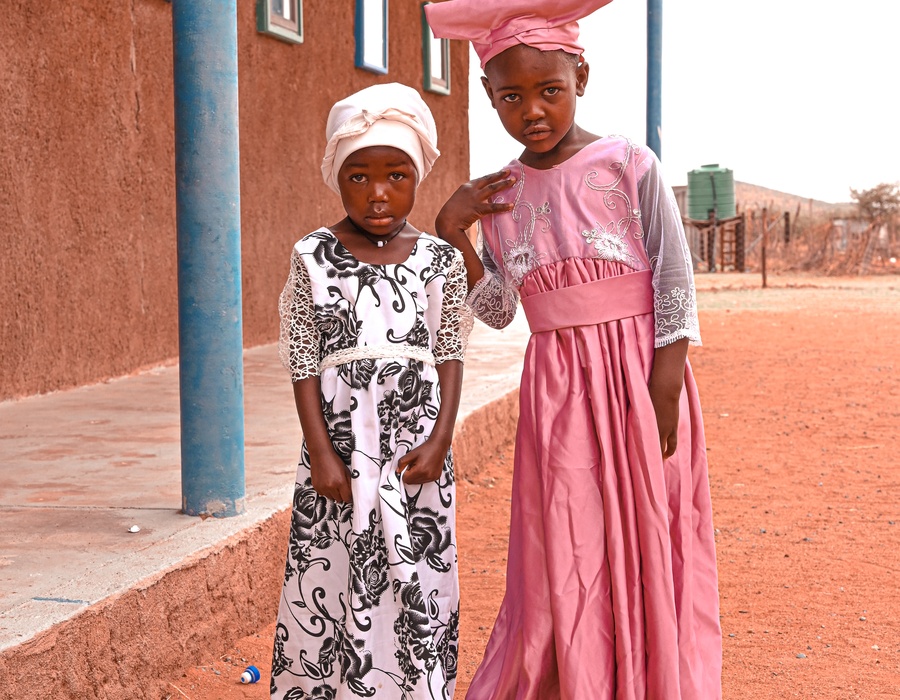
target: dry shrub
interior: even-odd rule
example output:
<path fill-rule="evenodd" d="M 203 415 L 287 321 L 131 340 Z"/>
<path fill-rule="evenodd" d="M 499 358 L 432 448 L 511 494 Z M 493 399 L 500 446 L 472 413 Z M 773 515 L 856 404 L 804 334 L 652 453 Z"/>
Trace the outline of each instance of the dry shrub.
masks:
<path fill-rule="evenodd" d="M 770 225 L 766 253 L 767 269 L 772 272 L 804 272 L 835 276 L 859 274 L 900 274 L 900 265 L 897 261 L 900 251 L 895 227 L 890 223 L 870 222 L 857 218 L 833 218 L 823 214 L 814 218 L 805 217 L 792 221 L 789 241 L 785 241 L 783 222 L 779 220 L 774 226 Z M 760 225 L 757 230 L 748 232 L 747 242 L 746 269 L 759 270 L 761 263 L 762 234 Z"/>

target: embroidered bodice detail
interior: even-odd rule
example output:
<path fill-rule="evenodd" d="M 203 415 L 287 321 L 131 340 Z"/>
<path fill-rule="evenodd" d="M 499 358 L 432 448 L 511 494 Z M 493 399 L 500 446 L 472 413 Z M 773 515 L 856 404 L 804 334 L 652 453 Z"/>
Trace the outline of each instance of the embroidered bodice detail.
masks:
<path fill-rule="evenodd" d="M 593 229 L 582 231 L 582 235 L 589 245 L 593 246 L 599 258 L 611 261 L 623 263 L 633 268 L 638 268 L 638 261 L 630 252 L 624 233 L 618 233 L 614 224 L 610 223 L 605 226 L 598 222 Z"/>
<path fill-rule="evenodd" d="M 635 271 L 652 269 L 657 348 L 685 336 L 694 344 L 700 343 L 692 262 L 678 208 L 671 191 L 662 181 L 658 159 L 649 149 L 638 147 L 625 138 L 612 136 L 595 141 L 557 167 L 546 170 L 532 169 L 515 160 L 508 166 L 517 183 L 510 190 L 496 195 L 493 202 L 515 201 L 512 212 L 490 216 L 482 220 L 482 257 L 486 275 L 472 289 L 467 300 L 478 318 L 490 326 L 501 328 L 510 323 L 515 315 L 523 281 L 539 267 L 570 259 L 597 258 L 623 264 Z"/>
<path fill-rule="evenodd" d="M 551 210 L 549 201 L 538 206 L 522 197 L 528 175 L 523 169 L 519 175 L 517 183 L 512 191 L 514 194 L 513 207 L 509 215 L 515 226 L 516 235 L 504 237 L 501 253 L 503 268 L 515 287 L 520 287 L 525 276 L 540 265 L 547 258 L 547 254 L 536 249 L 533 243 L 534 236 L 545 237 L 549 234 L 551 227 Z M 492 198 L 492 202 L 501 203 L 507 200 L 509 193 L 499 193 Z"/>
<path fill-rule="evenodd" d="M 631 234 L 635 239 L 644 236 L 641 228 L 640 209 L 633 207 L 628 193 L 620 187 L 628 171 L 628 166 L 633 159 L 634 145 L 627 141 L 622 158 L 609 164 L 608 171 L 613 175 L 612 180 L 606 183 L 597 183 L 600 173 L 597 169 L 589 171 L 583 179 L 586 187 L 601 194 L 603 203 L 608 211 L 624 214 L 618 218 L 614 217 L 606 223 L 596 222 L 593 228 L 581 232 L 587 243 L 593 247 L 599 258 L 625 264 L 634 269 L 642 269 L 639 261 L 631 252 L 626 237 Z"/>
<path fill-rule="evenodd" d="M 549 202 L 536 206 L 522 199 L 526 175 L 523 170 L 518 185 L 515 190 L 516 195 L 511 215 L 512 220 L 518 224 L 519 236 L 506 239 L 502 256 L 505 267 L 512 279 L 513 285 L 520 286 L 525 276 L 539 265 L 541 260 L 545 255 L 537 252 L 532 242 L 536 229 L 539 234 L 546 233 L 550 228 L 550 207 Z M 503 202 L 503 194 L 494 197 L 494 202 Z"/>
<path fill-rule="evenodd" d="M 584 182 L 587 187 L 602 194 L 602 201 L 608 211 L 613 212 L 621 211 L 623 215 L 617 219 L 613 218 L 615 229 L 606 227 L 607 233 L 612 233 L 621 238 L 630 233 L 636 238 L 641 238 L 643 234 L 641 223 L 641 210 L 634 206 L 627 190 L 621 186 L 629 171 L 629 167 L 634 159 L 635 145 L 625 139 L 622 157 L 612 161 L 608 167 L 608 172 L 612 174 L 613 178 L 609 183 L 596 183 L 601 173 L 595 169 L 590 170 L 584 178 Z"/>

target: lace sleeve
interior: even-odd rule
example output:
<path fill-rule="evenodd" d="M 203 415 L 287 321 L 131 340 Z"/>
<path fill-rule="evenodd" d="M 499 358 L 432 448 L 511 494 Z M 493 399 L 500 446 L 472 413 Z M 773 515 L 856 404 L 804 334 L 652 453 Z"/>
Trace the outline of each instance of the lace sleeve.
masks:
<path fill-rule="evenodd" d="M 655 333 L 655 347 L 662 347 L 682 338 L 688 338 L 692 345 L 701 345 L 692 261 L 677 204 L 671 189 L 664 184 L 660 175 L 658 160 L 653 156 L 649 168 L 639 181 L 638 186 L 644 241 L 651 268 L 654 293 Z"/>
<path fill-rule="evenodd" d="M 299 253 L 295 249 L 292 254 L 290 273 L 279 300 L 280 325 L 279 353 L 282 364 L 290 372 L 292 382 L 319 375 L 319 336 L 315 321 L 311 283 L 308 271 Z"/>
<path fill-rule="evenodd" d="M 484 276 L 475 285 L 469 293 L 467 301 L 477 318 L 492 328 L 501 329 L 509 325 L 514 319 L 518 305 L 519 296 L 517 291 L 505 283 L 503 275 L 482 238 L 481 258 L 485 268 Z"/>
<path fill-rule="evenodd" d="M 474 321 L 472 310 L 466 303 L 467 282 L 465 265 L 460 251 L 455 251 L 454 260 L 448 272 L 443 292 L 440 327 L 438 331 L 434 349 L 435 363 L 439 364 L 451 360 L 463 361 L 470 332 Z"/>

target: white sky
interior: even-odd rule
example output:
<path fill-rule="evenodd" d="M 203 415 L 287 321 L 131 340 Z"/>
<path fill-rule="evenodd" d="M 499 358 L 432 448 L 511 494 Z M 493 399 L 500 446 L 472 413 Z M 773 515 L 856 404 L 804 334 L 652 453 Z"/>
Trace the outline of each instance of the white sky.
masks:
<path fill-rule="evenodd" d="M 900 182 L 900 0 L 757 0 L 748 3 L 731 0 L 663 0 L 662 133 L 662 162 L 669 185 L 686 185 L 687 171 L 712 162 L 733 170 L 735 179 L 799 195 L 830 201 L 850 201 L 849 188 L 866 189 L 882 182 Z M 585 56 L 592 69 L 586 94 L 578 104 L 577 122 L 597 134 L 621 133 L 642 144 L 646 139 L 646 0 L 616 0 L 580 23 Z M 521 147 L 504 132 L 481 88 L 479 59 L 471 51 L 470 106 L 471 175 L 476 176 L 497 170 L 521 152 Z"/>

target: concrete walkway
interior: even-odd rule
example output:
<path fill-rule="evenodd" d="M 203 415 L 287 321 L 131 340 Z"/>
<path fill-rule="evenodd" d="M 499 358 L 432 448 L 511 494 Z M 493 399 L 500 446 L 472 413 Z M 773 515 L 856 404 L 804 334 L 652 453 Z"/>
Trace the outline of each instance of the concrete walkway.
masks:
<path fill-rule="evenodd" d="M 281 582 L 300 432 L 289 381 L 278 361 L 275 345 L 249 349 L 245 354 L 246 514 L 229 519 L 181 516 L 178 369 L 172 366 L 65 392 L 0 404 L 0 698 L 161 698 L 157 680 L 198 662 L 201 657 L 273 620 Z M 454 443 L 459 475 L 476 474 L 481 459 L 513 436 L 522 353 L 528 334 L 523 313 L 511 327 L 498 333 L 476 323 L 467 356 L 462 404 Z"/>

